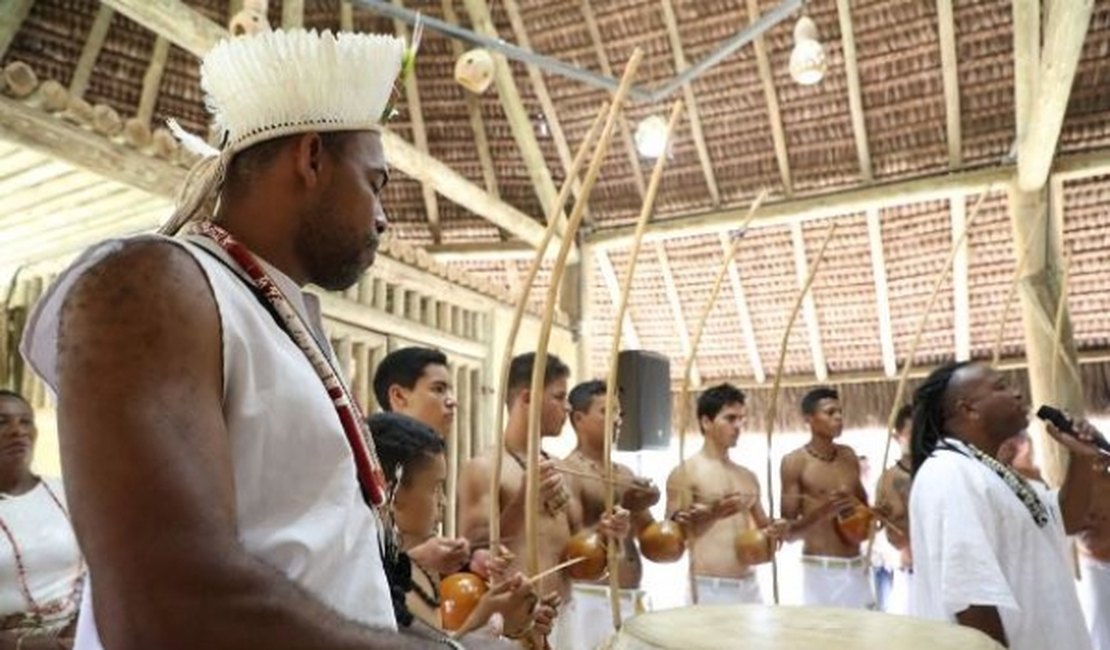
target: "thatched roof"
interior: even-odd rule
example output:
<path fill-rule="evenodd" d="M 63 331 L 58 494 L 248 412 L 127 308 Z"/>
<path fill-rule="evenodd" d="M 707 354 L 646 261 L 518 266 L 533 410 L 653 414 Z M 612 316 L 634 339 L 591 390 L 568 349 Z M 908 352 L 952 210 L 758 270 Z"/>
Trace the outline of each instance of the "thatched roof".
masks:
<path fill-rule="evenodd" d="M 850 4 L 871 178 L 863 174 L 853 124 L 841 22 L 835 0 L 809 0 L 805 12 L 816 21 L 828 58 L 828 73 L 816 86 L 799 86 L 787 74 L 793 19 L 764 34 L 789 168 L 789 189 L 774 148 L 774 122 L 752 46 L 746 46 L 692 83 L 717 201 L 697 151 L 689 118 L 681 120 L 653 219 L 660 220 L 747 205 L 763 187 L 769 190 L 768 203 L 1001 164 L 1015 140 L 1012 12 L 1010 0 L 954 0 L 954 25 L 962 141 L 959 161 L 950 158 L 938 4 L 919 0 L 855 0 Z M 788 375 L 813 377 L 817 344 L 832 377 L 883 371 L 880 317 L 866 213 L 850 213 L 802 222 L 800 235 L 810 265 L 832 219 L 840 224 L 813 287 L 815 336 L 800 315 L 787 343 L 784 369 Z M 727 378 L 754 383 L 753 356 L 769 376 L 799 283 L 791 223 L 780 222 L 746 231 L 737 267 L 751 323 L 755 356 L 746 351 L 744 325 L 730 281 L 726 283 L 708 322 L 696 365 L 703 381 Z M 636 83 L 651 87 L 677 74 L 660 0 L 516 0 L 533 50 L 598 72 L 609 66 L 618 74 L 636 45 L 647 54 Z M 641 252 L 630 316 L 641 347 L 667 353 L 677 374 L 684 356 L 682 328 L 694 329 L 723 254 L 718 234 L 675 237 Z M 897 360 L 906 355 L 935 274 L 944 263 L 954 238 L 949 200 L 886 206 L 879 214 L 893 348 Z M 1071 256 L 1069 304 L 1079 351 L 1105 350 L 1110 343 L 1100 318 L 1110 306 L 1105 280 L 1110 174 L 1069 180 L 1063 184 L 1064 246 Z M 416 71 L 429 152 L 479 187 L 487 188 L 463 89 L 451 80 L 456 51 L 444 36 L 428 32 Z M 989 357 L 1016 263 L 1004 186 L 999 185 L 987 196 L 968 243 L 968 326 L 973 357 Z M 1110 0 L 1097 0 L 1059 140 L 1058 156 L 1102 150 L 1110 144 Z M 68 85 L 100 5 L 96 0 L 37 0 L 0 64 L 25 60 L 39 76 Z M 110 106 L 124 117 L 136 114 L 156 35 L 117 12 L 92 72 L 84 99 Z M 434 241 L 419 181 L 402 177 L 389 184 L 386 197 L 396 239 L 418 246 L 504 241 L 506 235 L 484 218 L 446 200 L 439 200 L 441 239 Z M 566 174 L 545 120 L 556 117 L 573 152 L 608 93 L 559 76 L 543 77 L 557 113 L 546 118 L 525 66 L 512 63 L 514 77 L 556 185 Z M 642 204 L 636 176 L 649 174 L 651 162 L 631 154 L 618 134 L 590 202 L 589 240 L 633 222 Z M 496 195 L 542 224 L 541 205 L 494 88 L 477 98 L 495 168 Z M 672 0 L 686 60 L 698 61 L 750 20 L 744 0 Z M 154 124 L 173 116 L 194 131 L 206 131 L 195 56 L 171 45 L 152 116 Z M 950 281 L 934 309 L 915 363 L 928 364 L 952 357 L 955 343 L 954 293 Z M 596 368 L 606 363 L 614 311 L 603 267 L 594 268 L 592 319 L 583 326 Z M 505 291 L 514 290 L 528 262 L 476 259 L 449 263 Z M 305 26 L 338 29 L 340 0 L 306 0 Z M 1020 356 L 1024 342 L 1017 308 L 1003 335 L 1003 356 Z M 223 26 L 228 22 L 227 0 L 190 0 L 186 3 Z M 356 29 L 393 32 L 392 21 L 355 6 Z M 489 2 L 497 31 L 506 40 L 517 41 L 503 2 Z M 632 104 L 624 111 L 629 125 L 666 110 L 665 105 Z M 602 252 L 621 276 L 629 258 L 623 243 Z M 412 142 L 412 116 L 404 103 L 392 130 Z M 442 18 L 441 2 L 408 2 L 409 7 Z M 681 313 L 673 313 L 665 279 L 670 269 Z M 594 42 L 583 6 L 586 1 L 602 38 Z M 270 0 L 270 23 L 281 23 L 281 0 Z M 469 26 L 463 0 L 454 0 L 454 12 Z M 542 271 L 531 300 L 538 301 L 548 276 Z M 776 6 L 774 0 L 757 0 L 762 13 Z M 970 213 L 976 195 L 958 198 Z"/>

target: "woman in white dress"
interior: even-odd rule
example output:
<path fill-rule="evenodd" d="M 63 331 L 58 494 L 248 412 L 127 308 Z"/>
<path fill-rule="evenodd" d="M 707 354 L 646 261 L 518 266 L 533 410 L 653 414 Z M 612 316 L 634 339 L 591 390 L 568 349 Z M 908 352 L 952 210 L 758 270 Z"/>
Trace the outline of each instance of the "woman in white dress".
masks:
<path fill-rule="evenodd" d="M 0 650 L 54 650 L 71 648 L 85 568 L 71 525 L 61 483 L 39 478 L 30 470 L 37 434 L 32 407 L 20 394 L 0 389 Z"/>

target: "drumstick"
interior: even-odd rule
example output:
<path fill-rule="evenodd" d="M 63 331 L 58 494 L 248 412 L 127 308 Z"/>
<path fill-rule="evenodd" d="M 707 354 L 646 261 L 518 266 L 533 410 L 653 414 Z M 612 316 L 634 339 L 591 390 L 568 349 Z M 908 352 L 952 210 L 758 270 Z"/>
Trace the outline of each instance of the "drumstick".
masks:
<path fill-rule="evenodd" d="M 603 459 L 607 479 L 611 482 L 615 479 L 612 460 L 612 447 L 615 422 L 618 361 L 623 322 L 644 232 L 653 210 L 663 171 L 668 155 L 660 155 L 655 162 L 635 229 L 633 244 L 630 251 L 617 311 L 614 317 L 605 403 L 605 429 Z M 610 538 L 607 543 L 607 563 L 610 576 L 610 603 L 614 629 L 619 630 L 621 626 L 617 544 L 616 540 Z M 682 99 L 674 103 L 664 134 L 664 142 L 669 142 L 683 108 Z M 612 512 L 614 504 L 613 491 L 606 491 L 605 500 L 606 512 Z"/>
<path fill-rule="evenodd" d="M 540 422 L 542 414 L 548 346 L 555 312 L 555 305 L 570 248 L 585 211 L 587 199 L 597 179 L 609 148 L 617 118 L 643 56 L 643 51 L 636 47 L 626 67 L 617 91 L 609 108 L 604 127 L 581 189 L 564 232 L 559 250 L 551 272 L 535 354 L 531 381 L 528 426 L 528 451 L 525 518 L 526 542 L 526 566 L 529 573 L 536 573 L 539 567 L 538 544 L 538 518 L 540 514 L 539 492 Z"/>
<path fill-rule="evenodd" d="M 738 238 L 724 257 L 721 264 L 709 297 L 704 306 L 692 339 L 683 372 L 683 381 L 679 399 L 680 416 L 679 439 L 679 462 L 681 481 L 686 482 L 685 454 L 685 433 L 690 427 L 689 395 L 692 381 L 692 370 L 707 319 L 718 296 L 726 273 L 738 253 L 742 239 Z M 689 587 L 693 604 L 697 604 L 697 586 L 693 571 L 695 546 L 687 543 Z M 763 189 L 752 202 L 744 220 L 738 227 L 742 233 L 754 217 L 767 194 L 767 190 Z M 684 508 L 687 504 L 683 501 L 679 501 Z"/>
<path fill-rule="evenodd" d="M 531 290 L 551 240 L 557 229 L 558 219 L 569 196 L 572 183 L 577 177 L 592 143 L 600 128 L 608 106 L 608 102 L 603 102 L 595 119 L 579 147 L 551 213 L 548 217 L 548 225 L 520 290 L 507 337 L 501 368 L 501 380 L 498 386 L 496 405 L 496 422 L 494 433 L 496 455 L 493 459 L 490 488 L 490 514 L 489 525 L 491 548 L 498 548 L 500 543 L 500 487 L 502 474 L 505 401 L 510 366 L 513 356 L 515 344 Z"/>
<path fill-rule="evenodd" d="M 798 313 L 824 258 L 827 248 L 837 227 L 835 222 L 830 225 L 817 257 L 803 285 L 798 293 L 780 342 L 778 359 L 766 419 L 768 495 L 769 511 L 773 517 L 774 511 L 774 494 L 772 488 L 772 464 L 771 455 L 774 424 L 777 413 L 778 400 L 789 335 Z M 774 603 L 779 604 L 778 571 L 777 561 L 772 555 L 772 576 Z"/>
<path fill-rule="evenodd" d="M 526 579 L 530 583 L 535 584 L 547 577 L 581 562 L 586 561 L 588 558 L 584 556 L 580 556 L 563 562 Z"/>

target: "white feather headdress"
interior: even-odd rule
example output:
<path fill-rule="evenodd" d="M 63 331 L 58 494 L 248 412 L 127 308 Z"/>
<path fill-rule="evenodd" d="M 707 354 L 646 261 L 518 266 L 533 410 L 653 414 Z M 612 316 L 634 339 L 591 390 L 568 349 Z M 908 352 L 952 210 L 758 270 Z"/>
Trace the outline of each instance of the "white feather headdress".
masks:
<path fill-rule="evenodd" d="M 388 110 L 398 75 L 414 55 L 399 38 L 374 34 L 318 32 L 299 30 L 277 30 L 223 40 L 205 55 L 201 68 L 201 82 L 207 108 L 213 116 L 221 144 L 219 150 L 186 133 L 175 124 L 169 125 L 186 147 L 206 157 L 193 167 L 182 189 L 174 215 L 163 226 L 161 231 L 172 234 L 199 214 L 221 186 L 227 167 L 234 154 L 262 141 L 302 132 L 378 130 Z"/>

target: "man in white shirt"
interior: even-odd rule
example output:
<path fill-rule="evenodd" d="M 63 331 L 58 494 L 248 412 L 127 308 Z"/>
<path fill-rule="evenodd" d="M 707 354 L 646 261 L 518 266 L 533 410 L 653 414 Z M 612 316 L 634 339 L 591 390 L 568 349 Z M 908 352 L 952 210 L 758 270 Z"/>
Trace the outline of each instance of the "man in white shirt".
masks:
<path fill-rule="evenodd" d="M 1017 650 L 1090 650 L 1091 642 L 1081 613 L 1065 551 L 1065 535 L 1078 531 L 1084 524 L 1089 507 L 1097 448 L 1089 442 L 1099 434 L 1083 421 L 1076 422 L 1079 438 L 1067 436 L 1049 426 L 1049 434 L 1073 454 L 1067 475 L 1058 492 L 1030 482 L 995 458 L 1001 443 L 1028 427 L 1028 410 L 1019 391 L 1009 384 L 1005 377 L 984 364 L 950 363 L 933 372 L 915 392 L 913 444 L 914 476 L 910 500 L 910 535 L 914 552 L 913 613 L 923 617 L 954 622 L 979 629 L 1007 647 Z"/>

